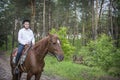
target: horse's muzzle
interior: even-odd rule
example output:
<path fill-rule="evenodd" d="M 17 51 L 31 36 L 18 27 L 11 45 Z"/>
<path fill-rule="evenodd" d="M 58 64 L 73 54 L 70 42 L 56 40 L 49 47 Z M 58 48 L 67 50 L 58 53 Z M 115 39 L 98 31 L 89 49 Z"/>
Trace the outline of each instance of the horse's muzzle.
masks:
<path fill-rule="evenodd" d="M 62 55 L 56 55 L 58 61 L 62 61 L 64 58 L 64 56 Z"/>

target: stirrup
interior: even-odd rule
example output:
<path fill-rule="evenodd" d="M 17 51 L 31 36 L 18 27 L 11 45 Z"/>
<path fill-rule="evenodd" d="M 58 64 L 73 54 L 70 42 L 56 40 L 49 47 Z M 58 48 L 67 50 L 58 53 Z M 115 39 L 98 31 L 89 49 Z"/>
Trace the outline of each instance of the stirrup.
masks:
<path fill-rule="evenodd" d="M 16 62 L 16 57 L 13 57 L 12 61 L 15 65 L 17 61 Z"/>

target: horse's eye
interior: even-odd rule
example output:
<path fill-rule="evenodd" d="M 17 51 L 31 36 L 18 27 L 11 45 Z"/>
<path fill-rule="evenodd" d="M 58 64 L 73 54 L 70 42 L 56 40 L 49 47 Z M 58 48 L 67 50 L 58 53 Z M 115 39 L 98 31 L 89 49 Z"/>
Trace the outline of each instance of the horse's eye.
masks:
<path fill-rule="evenodd" d="M 57 43 L 52 43 L 55 45 Z"/>

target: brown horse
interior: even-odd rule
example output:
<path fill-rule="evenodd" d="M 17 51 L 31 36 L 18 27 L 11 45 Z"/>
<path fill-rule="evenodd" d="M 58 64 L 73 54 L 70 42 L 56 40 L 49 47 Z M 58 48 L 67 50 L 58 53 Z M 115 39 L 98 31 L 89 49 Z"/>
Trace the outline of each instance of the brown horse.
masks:
<path fill-rule="evenodd" d="M 15 67 L 13 62 L 12 61 L 13 57 L 11 53 L 11 60 L 10 62 L 12 71 L 13 79 L 14 80 L 20 80 L 22 73 L 25 72 L 27 73 L 27 80 L 30 80 L 33 75 L 35 75 L 35 80 L 39 80 L 42 72 L 43 72 L 43 69 L 45 64 L 44 59 L 47 53 L 49 52 L 54 55 L 57 59 L 58 61 L 62 61 L 64 57 L 63 54 L 63 52 L 61 46 L 60 41 L 57 35 L 53 34 L 55 35 L 51 34 L 48 34 L 47 36 L 39 41 L 29 50 L 26 58 L 24 64 L 18 67 L 19 68 L 19 72 L 20 73 L 16 74 L 14 72 Z"/>

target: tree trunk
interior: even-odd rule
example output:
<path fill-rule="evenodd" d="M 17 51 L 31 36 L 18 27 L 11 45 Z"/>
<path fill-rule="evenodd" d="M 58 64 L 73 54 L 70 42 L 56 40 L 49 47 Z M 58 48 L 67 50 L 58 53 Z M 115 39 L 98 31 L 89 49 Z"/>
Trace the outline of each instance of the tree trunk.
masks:
<path fill-rule="evenodd" d="M 109 0 L 110 4 L 109 3 L 109 7 L 108 20 L 108 33 L 111 37 L 112 36 L 113 39 L 113 27 L 112 14 L 112 0 Z"/>
<path fill-rule="evenodd" d="M 14 49 L 15 43 L 15 32 L 17 28 L 17 25 L 19 20 L 17 19 L 15 19 L 15 23 L 13 28 L 12 37 L 12 51 Z"/>
<path fill-rule="evenodd" d="M 99 16 L 98 13 L 98 0 L 96 0 L 96 5 L 95 14 L 96 12 L 95 17 L 95 33 L 94 37 L 96 40 L 98 33 L 97 35 L 98 25 Z"/>
<path fill-rule="evenodd" d="M 51 0 L 49 0 L 49 8 L 48 6 L 49 10 L 49 15 L 48 13 L 49 17 L 49 21 L 48 26 L 48 32 L 50 30 L 52 26 L 51 25 L 52 22 L 51 21 L 52 14 L 51 5 Z"/>
<path fill-rule="evenodd" d="M 99 15 L 99 19 L 100 19 L 102 11 L 102 7 L 104 2 L 104 0 L 102 0 L 100 7 Z"/>
<path fill-rule="evenodd" d="M 102 22 L 100 21 L 101 19 L 102 12 L 104 0 L 102 0 L 100 7 L 99 16 L 98 20 L 99 18 L 98 23 Z M 104 24 L 99 24 L 99 32 L 97 33 L 101 34 L 102 32 L 101 33 L 102 29 L 102 25 Z"/>
<path fill-rule="evenodd" d="M 84 21 L 82 24 L 82 45 L 85 46 L 85 30 Z"/>
<path fill-rule="evenodd" d="M 32 8 L 31 17 L 31 28 L 34 32 L 35 28 L 34 30 L 35 26 L 34 28 L 35 22 L 35 6 L 36 8 L 35 4 L 35 0 L 31 0 L 31 10 Z"/>
<path fill-rule="evenodd" d="M 8 39 L 7 34 L 8 36 L 8 31 L 6 31 L 5 34 L 5 45 L 6 45 L 5 49 L 8 50 Z"/>
<path fill-rule="evenodd" d="M 95 23 L 95 18 L 94 5 L 94 0 L 91 0 L 92 10 L 92 37 L 94 41 L 95 39 L 95 26 L 94 21 Z"/>
<path fill-rule="evenodd" d="M 110 22 L 111 32 L 112 38 L 114 38 L 113 33 L 113 25 L 112 12 L 112 0 L 110 0 Z"/>
<path fill-rule="evenodd" d="M 76 1 L 74 1 L 74 8 L 75 12 L 74 10 L 75 14 L 74 12 L 75 16 L 74 19 L 75 23 L 74 21 L 75 25 L 75 26 L 73 30 L 73 36 L 74 36 L 73 40 L 73 44 L 75 44 L 75 40 L 76 36 L 78 33 L 78 27 L 77 18 L 77 14 L 76 10 L 77 12 L 76 7 Z"/>
<path fill-rule="evenodd" d="M 47 0 L 44 0 L 43 11 L 43 30 L 42 37 L 44 37 L 46 33 L 45 22 L 45 14 L 46 16 L 45 9 L 46 6 L 45 3 L 46 5 L 45 1 Z"/>

